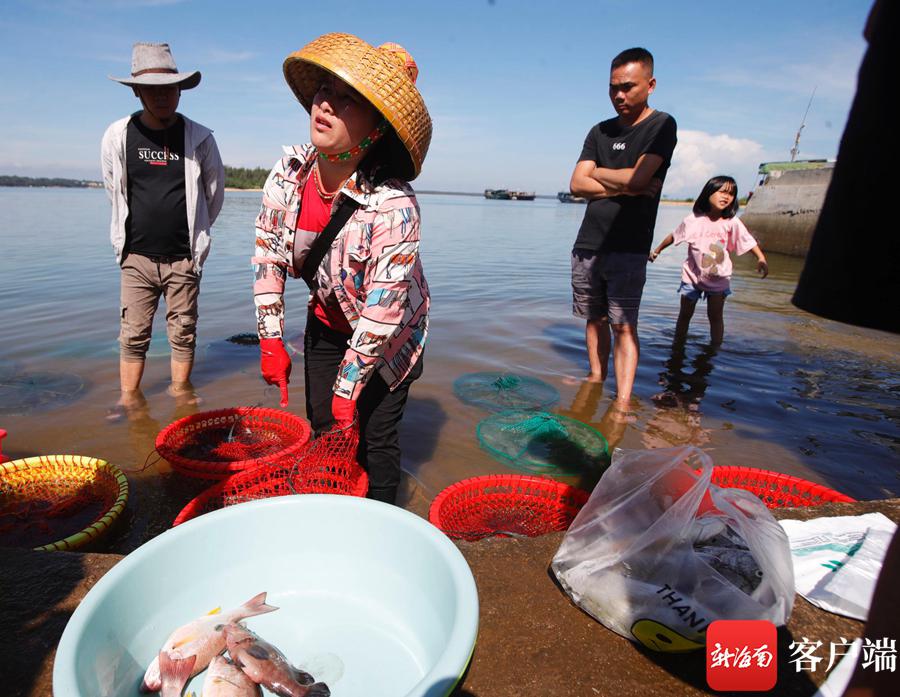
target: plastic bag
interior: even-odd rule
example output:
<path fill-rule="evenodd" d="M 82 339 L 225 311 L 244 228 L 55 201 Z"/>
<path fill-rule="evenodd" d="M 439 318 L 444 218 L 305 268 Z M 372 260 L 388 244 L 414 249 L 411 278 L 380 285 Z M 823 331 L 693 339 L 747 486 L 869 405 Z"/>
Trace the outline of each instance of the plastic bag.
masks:
<path fill-rule="evenodd" d="M 813 604 L 827 611 L 866 621 L 875 587 L 888 547 L 898 526 L 882 514 L 877 512 L 862 515 L 819 518 L 805 521 L 795 520 L 781 520 L 780 524 L 788 535 L 793 561 L 797 592 Z"/>
<path fill-rule="evenodd" d="M 718 619 L 757 619 L 785 625 L 794 603 L 793 570 L 787 536 L 763 503 L 754 494 L 738 489 L 723 489 L 710 484 L 713 465 L 710 457 L 694 446 L 636 451 L 615 450 L 611 464 L 567 532 L 551 566 L 564 589 L 580 607 L 613 631 L 656 651 L 681 652 L 703 648 L 708 625 Z"/>

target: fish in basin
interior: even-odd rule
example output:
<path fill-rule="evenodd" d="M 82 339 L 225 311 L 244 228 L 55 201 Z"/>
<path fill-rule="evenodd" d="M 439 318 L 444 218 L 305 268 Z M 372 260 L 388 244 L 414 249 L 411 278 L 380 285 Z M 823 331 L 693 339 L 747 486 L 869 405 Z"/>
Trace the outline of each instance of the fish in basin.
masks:
<path fill-rule="evenodd" d="M 195 675 L 206 669 L 212 658 L 224 652 L 226 644 L 223 629 L 227 625 L 236 623 L 246 618 L 274 611 L 279 608 L 265 604 L 266 592 L 262 592 L 242 605 L 224 613 L 217 609 L 208 614 L 178 628 L 169 636 L 161 649 L 173 659 L 182 659 L 197 656 L 191 675 Z M 141 687 L 144 692 L 160 691 L 162 685 L 158 655 L 146 670 Z"/>
<path fill-rule="evenodd" d="M 161 687 L 160 691 L 161 697 L 180 697 L 185 686 L 192 676 L 197 657 L 193 655 L 186 658 L 174 658 L 165 651 L 161 651 L 158 656 L 161 676 Z"/>
<path fill-rule="evenodd" d="M 293 666 L 279 649 L 262 639 L 253 632 L 239 625 L 227 625 L 224 630 L 228 652 L 232 660 L 255 682 L 261 685 L 280 697 L 330 697 L 330 690 L 325 683 L 315 682 L 313 676 Z"/>
<path fill-rule="evenodd" d="M 205 677 L 201 693 L 202 697 L 262 697 L 261 688 L 235 664 L 222 656 L 217 656 L 212 659 Z"/>

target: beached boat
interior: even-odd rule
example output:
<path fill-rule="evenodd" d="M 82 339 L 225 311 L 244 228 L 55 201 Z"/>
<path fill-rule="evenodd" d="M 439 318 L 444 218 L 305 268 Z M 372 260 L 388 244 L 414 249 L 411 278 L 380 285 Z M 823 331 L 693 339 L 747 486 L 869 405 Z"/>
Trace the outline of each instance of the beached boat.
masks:
<path fill-rule="evenodd" d="M 587 199 L 575 195 L 568 191 L 559 191 L 557 195 L 558 200 L 563 203 L 586 203 Z"/>
<path fill-rule="evenodd" d="M 790 162 L 776 162 L 762 163 L 759 168 L 757 184 L 741 216 L 742 220 L 757 240 L 764 251 L 802 257 L 807 253 L 832 174 L 834 163 L 824 160 L 801 160 Z"/>
<path fill-rule="evenodd" d="M 530 192 L 501 189 L 485 189 L 484 194 L 485 198 L 489 199 L 504 200 L 535 200 L 535 192 Z"/>

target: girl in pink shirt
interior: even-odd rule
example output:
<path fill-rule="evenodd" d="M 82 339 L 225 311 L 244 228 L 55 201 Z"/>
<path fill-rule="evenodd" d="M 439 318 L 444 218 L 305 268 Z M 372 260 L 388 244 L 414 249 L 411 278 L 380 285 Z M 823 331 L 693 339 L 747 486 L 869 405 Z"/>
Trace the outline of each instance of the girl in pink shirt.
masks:
<path fill-rule="evenodd" d="M 649 254 L 649 259 L 652 263 L 667 246 L 684 242 L 688 244 L 688 254 L 682 268 L 682 281 L 679 289 L 681 304 L 675 334 L 676 340 L 684 341 L 698 299 L 706 297 L 712 345 L 722 344 L 724 332 L 723 314 L 725 298 L 731 294 L 730 285 L 732 266 L 729 253 L 743 254 L 751 251 L 758 259 L 757 270 L 764 279 L 769 273 L 765 256 L 754 238 L 736 215 L 738 209 L 737 186 L 733 178 L 726 176 L 715 176 L 707 182 L 693 205 L 693 212 Z"/>

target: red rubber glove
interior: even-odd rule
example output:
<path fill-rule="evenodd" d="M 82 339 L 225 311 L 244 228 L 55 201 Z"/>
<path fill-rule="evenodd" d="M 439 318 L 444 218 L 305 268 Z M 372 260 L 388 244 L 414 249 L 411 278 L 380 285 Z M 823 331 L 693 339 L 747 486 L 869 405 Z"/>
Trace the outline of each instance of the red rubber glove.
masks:
<path fill-rule="evenodd" d="M 349 427 L 354 422 L 356 415 L 356 402 L 352 400 L 334 394 L 332 402 L 332 413 L 336 426 L 341 429 Z"/>
<path fill-rule="evenodd" d="M 288 404 L 288 386 L 292 365 L 291 360 L 284 347 L 283 341 L 279 338 L 265 338 L 260 340 L 260 348 L 261 352 L 260 363 L 262 377 L 269 384 L 276 385 L 280 388 L 281 394 L 280 406 L 285 408 Z"/>

